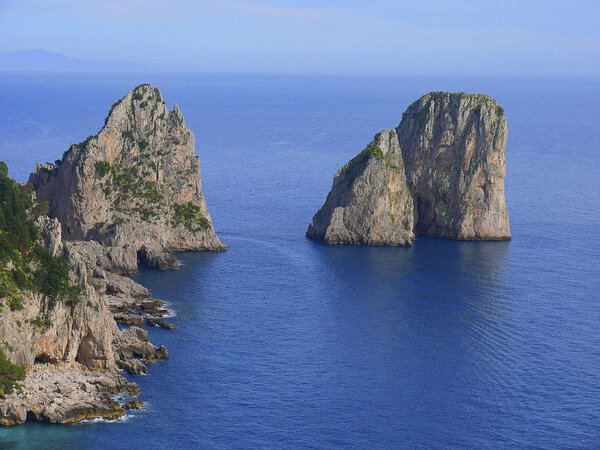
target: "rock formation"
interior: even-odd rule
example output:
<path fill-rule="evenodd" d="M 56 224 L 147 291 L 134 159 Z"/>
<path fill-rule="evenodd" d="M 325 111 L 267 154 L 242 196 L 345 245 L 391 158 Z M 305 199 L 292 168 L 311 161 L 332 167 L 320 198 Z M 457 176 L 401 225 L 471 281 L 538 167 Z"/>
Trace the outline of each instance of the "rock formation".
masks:
<path fill-rule="evenodd" d="M 135 395 L 139 389 L 120 375 L 119 368 L 136 368 L 136 373 L 145 372 L 145 367 L 138 359 L 142 352 L 123 351 L 123 348 L 137 350 L 143 348 L 145 361 L 167 356 L 166 349 L 159 349 L 148 342 L 147 335 L 131 335 L 131 331 L 118 329 L 110 311 L 102 289 L 94 281 L 90 267 L 72 243 L 62 241 L 60 222 L 43 216 L 37 220 L 45 246 L 55 251 L 54 256 L 66 256 L 70 268 L 69 281 L 80 289 L 77 299 L 51 302 L 43 293 L 24 289 L 18 295 L 22 305 L 2 308 L 0 315 L 0 340 L 5 355 L 11 362 L 26 367 L 28 372 L 21 389 L 3 395 L 0 404 L 0 425 L 14 425 L 22 423 L 28 418 L 57 423 L 70 423 L 93 417 L 116 418 L 126 413 L 120 404 L 112 399 L 111 395 L 124 391 Z"/>
<path fill-rule="evenodd" d="M 393 131 L 384 130 L 358 155 L 336 173 L 331 190 L 323 206 L 315 215 L 307 231 L 307 236 L 319 238 L 330 244 L 405 245 L 411 244 L 414 234 L 465 240 L 487 240 L 510 239 L 510 230 L 504 193 L 506 120 L 503 110 L 497 102 L 489 96 L 476 94 L 434 92 L 425 95 L 408 107 L 400 123 Z"/>
<path fill-rule="evenodd" d="M 160 318 L 167 314 L 162 301 L 154 300 L 146 288 L 119 274 L 136 272 L 139 260 L 152 268 L 175 269 L 178 261 L 167 252 L 178 250 L 224 250 L 225 246 L 216 237 L 201 188 L 199 163 L 194 148 L 194 138 L 177 106 L 169 113 L 158 89 L 142 84 L 114 104 L 100 133 L 70 147 L 56 164 L 39 165 L 30 177 L 30 185 L 21 186 L 8 178 L 6 165 L 0 161 L 0 263 L 0 364 L 14 365 L 9 379 L 0 372 L 0 425 L 15 425 L 31 419 L 56 423 L 70 423 L 93 417 L 116 418 L 143 404 L 138 400 L 116 402 L 112 395 L 124 391 L 136 396 L 138 387 L 121 376 L 121 369 L 136 375 L 146 373 L 146 364 L 157 358 L 169 358 L 167 348 L 154 346 L 141 326 L 146 320 L 150 326 L 175 327 Z M 45 260 L 53 267 L 51 276 L 42 270 Z M 132 327 L 120 330 L 115 319 Z M 37 273 L 50 277 L 40 285 Z"/>
<path fill-rule="evenodd" d="M 385 130 L 375 136 L 374 140 L 358 155 L 351 160 L 335 174 L 332 188 L 323 207 L 316 213 L 307 233 L 309 236 L 320 237 L 328 244 L 405 245 L 410 243 L 413 237 L 413 199 L 406 186 L 406 178 L 397 136 L 394 131 Z"/>
<path fill-rule="evenodd" d="M 39 200 L 48 202 L 51 216 L 59 219 L 67 240 L 94 240 L 106 246 L 123 249 L 128 260 L 132 260 L 138 252 L 153 267 L 171 268 L 175 266 L 173 258 L 163 257 L 160 253 L 185 250 L 225 250 L 224 246 L 216 236 L 201 188 L 200 171 L 193 132 L 185 125 L 183 116 L 177 105 L 168 112 L 160 91 L 153 86 L 145 84 L 137 87 L 112 106 L 103 127 L 98 134 L 70 147 L 56 164 L 38 165 L 29 180 L 34 186 Z"/>

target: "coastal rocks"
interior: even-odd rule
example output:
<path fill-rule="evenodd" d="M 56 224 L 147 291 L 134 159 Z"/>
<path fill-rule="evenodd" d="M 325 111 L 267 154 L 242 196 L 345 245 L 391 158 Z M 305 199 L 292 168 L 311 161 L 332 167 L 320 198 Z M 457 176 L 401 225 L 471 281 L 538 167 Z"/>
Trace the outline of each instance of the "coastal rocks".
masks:
<path fill-rule="evenodd" d="M 177 258 L 170 254 L 164 252 L 159 249 L 144 245 L 138 252 L 139 260 L 148 267 L 163 270 L 175 270 L 178 266 Z"/>
<path fill-rule="evenodd" d="M 126 410 L 139 409 L 143 407 L 143 403 L 141 400 L 137 399 L 133 399 L 131 400 L 127 400 L 125 403 L 123 408 Z"/>
<path fill-rule="evenodd" d="M 100 297 L 88 283 L 82 283 L 83 292 L 76 303 L 58 302 L 50 309 L 42 295 L 31 293 L 22 297 L 23 308 L 15 310 L 5 310 L 0 316 L 0 341 L 4 343 L 6 356 L 14 363 L 30 368 L 36 363 L 44 363 L 77 362 L 92 370 L 109 370 L 115 367 L 111 343 L 113 336 L 118 330 L 111 314 Z"/>
<path fill-rule="evenodd" d="M 45 422 L 67 424 L 98 417 L 106 419 L 115 419 L 125 414 L 124 410 L 111 396 L 120 392 L 126 392 L 132 395 L 137 395 L 139 391 L 137 385 L 128 381 L 117 373 L 109 373 L 88 371 L 77 368 L 61 368 L 38 366 L 35 370 L 31 371 L 22 383 L 22 390 L 4 396 L 0 404 L 0 424 L 7 426 L 18 425 L 29 419 Z"/>
<path fill-rule="evenodd" d="M 168 314 L 163 302 L 155 300 L 147 289 L 130 279 L 119 275 L 137 272 L 139 262 L 156 269 L 176 269 L 178 260 L 168 252 L 179 250 L 225 250 L 224 246 L 216 236 L 201 188 L 199 163 L 194 148 L 194 138 L 177 106 L 169 113 L 158 89 L 142 84 L 113 105 L 101 131 L 69 149 L 56 164 L 38 165 L 30 180 L 37 194 L 35 217 L 43 247 L 49 251 L 52 261 L 69 281 L 61 281 L 70 290 L 68 295 L 52 296 L 37 291 L 3 292 L 11 295 L 11 307 L 0 311 L 0 339 L 6 357 L 13 363 L 25 366 L 27 372 L 22 391 L 6 395 L 0 405 L 0 424 L 13 425 L 30 419 L 55 423 L 70 423 L 93 417 L 118 418 L 125 410 L 110 396 L 121 391 L 137 391 L 137 386 L 120 376 L 121 369 L 133 374 L 147 373 L 146 365 L 155 359 L 170 358 L 166 347 L 152 345 L 146 331 L 138 327 L 146 320 L 149 325 L 173 329 L 162 317 Z M 28 267 L 20 278 L 23 284 L 36 267 Z M 133 326 L 122 331 L 117 326 L 117 322 Z M 7 270 L 16 270 L 12 261 L 7 261 Z M 140 407 L 142 402 L 133 401 L 128 408 Z"/>
<path fill-rule="evenodd" d="M 159 326 L 166 329 L 174 329 L 176 328 L 174 324 L 169 323 L 165 322 L 165 320 L 161 318 L 148 317 L 147 319 L 146 317 L 146 321 L 149 326 Z"/>
<path fill-rule="evenodd" d="M 144 319 L 142 316 L 135 314 L 118 313 L 113 315 L 114 319 L 118 324 L 127 325 L 134 325 L 139 327 L 143 325 Z"/>
<path fill-rule="evenodd" d="M 141 312 L 147 316 L 162 317 L 166 316 L 170 312 L 164 308 L 165 302 L 158 300 L 147 300 L 142 303 Z"/>
<path fill-rule="evenodd" d="M 100 132 L 80 143 L 70 147 L 56 164 L 38 165 L 30 178 L 39 199 L 49 203 L 50 216 L 59 220 L 68 240 L 94 240 L 105 246 L 123 249 L 123 255 L 105 255 L 110 265 L 121 259 L 121 271 L 132 271 L 133 253 L 144 249 L 141 258 L 155 268 L 175 268 L 174 258 L 159 254 L 179 250 L 225 250 L 224 246 L 216 236 L 201 187 L 200 170 L 193 133 L 186 125 L 177 105 L 169 112 L 160 92 L 156 87 L 145 84 L 137 87 L 113 105 Z"/>
<path fill-rule="evenodd" d="M 109 308 L 108 298 L 118 299 L 119 304 L 135 302 L 134 308 L 139 310 L 151 295 L 147 289 L 130 279 L 103 270 L 106 255 L 97 243 L 62 242 L 60 223 L 55 219 L 39 217 L 37 223 L 44 246 L 57 257 L 65 258 L 69 268 L 69 282 L 79 287 L 76 298 L 52 300 L 40 293 L 24 291 L 19 294 L 21 305 L 17 308 L 3 308 L 0 315 L 0 340 L 5 354 L 12 363 L 26 366 L 27 375 L 20 390 L 4 395 L 0 404 L 0 425 L 17 425 L 29 419 L 55 423 L 70 423 L 94 417 L 113 419 L 124 414 L 124 410 L 110 396 L 123 391 L 137 393 L 138 387 L 121 376 L 119 369 L 125 368 L 132 374 L 146 373 L 146 364 L 136 358 L 141 357 L 147 362 L 169 356 L 165 346 L 157 347 L 149 342 L 147 333 L 142 330 L 119 330 Z M 158 309 L 162 302 L 149 301 L 152 307 Z"/>
<path fill-rule="evenodd" d="M 147 331 L 135 326 L 131 326 L 117 334 L 113 343 L 117 356 L 116 362 L 119 367 L 134 375 L 138 375 L 147 372 L 146 367 L 142 361 L 136 358 L 140 358 L 147 363 L 152 362 L 155 358 L 160 359 L 169 358 L 168 352 L 165 346 L 157 347 L 150 342 Z"/>
<path fill-rule="evenodd" d="M 95 241 L 76 241 L 68 243 L 71 251 L 77 252 L 90 267 L 97 267 L 107 271 L 119 274 L 128 274 L 137 272 L 137 249 L 132 245 L 126 245 L 115 247 L 106 247 Z"/>
<path fill-rule="evenodd" d="M 408 108 L 396 130 L 380 132 L 369 146 L 336 173 L 331 190 L 324 205 L 315 215 L 306 236 L 319 238 L 329 244 L 409 245 L 415 234 L 464 240 L 477 239 L 510 239 L 508 215 L 504 197 L 505 154 L 504 150 L 507 133 L 506 117 L 498 103 L 488 95 L 434 92 L 423 96 Z"/>

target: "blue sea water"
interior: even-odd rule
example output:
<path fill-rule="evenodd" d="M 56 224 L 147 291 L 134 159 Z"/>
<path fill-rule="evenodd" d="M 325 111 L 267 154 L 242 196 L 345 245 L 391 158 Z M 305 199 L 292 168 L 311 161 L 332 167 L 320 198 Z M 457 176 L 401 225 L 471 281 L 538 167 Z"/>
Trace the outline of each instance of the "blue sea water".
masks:
<path fill-rule="evenodd" d="M 160 88 L 169 106 L 177 101 L 196 137 L 204 190 L 218 235 L 230 249 L 222 253 L 181 253 L 182 266 L 176 272 L 141 271 L 133 277 L 174 309 L 176 330 L 149 329 L 153 343 L 167 345 L 172 359 L 151 364 L 148 375 L 135 378 L 146 406 L 125 420 L 60 426 L 31 423 L 0 431 L 0 443 L 7 448 L 400 448 L 497 447 L 538 448 L 600 448 L 600 130 L 599 126 L 600 80 L 588 78 L 365 77 L 84 74 L 0 74 L 0 158 L 8 163 L 11 175 L 24 182 L 37 161 L 56 160 L 68 146 L 98 131 L 111 104 L 140 82 L 151 82 Z M 508 119 L 506 196 L 513 238 L 510 242 L 464 242 L 418 238 L 412 248 L 326 246 L 304 237 L 306 227 L 328 192 L 335 171 L 369 142 L 376 132 L 396 125 L 409 103 L 430 90 L 484 92 L 500 100 Z"/>

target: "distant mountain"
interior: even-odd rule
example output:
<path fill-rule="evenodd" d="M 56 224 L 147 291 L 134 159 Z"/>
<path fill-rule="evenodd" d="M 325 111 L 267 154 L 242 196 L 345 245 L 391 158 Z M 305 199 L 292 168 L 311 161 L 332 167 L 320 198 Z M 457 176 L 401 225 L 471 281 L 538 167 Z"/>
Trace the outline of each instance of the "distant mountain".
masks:
<path fill-rule="evenodd" d="M 0 54 L 0 72 L 7 71 L 133 71 L 146 70 L 147 68 L 141 65 L 131 63 L 117 62 L 108 62 L 81 60 L 41 49 L 37 49 Z"/>

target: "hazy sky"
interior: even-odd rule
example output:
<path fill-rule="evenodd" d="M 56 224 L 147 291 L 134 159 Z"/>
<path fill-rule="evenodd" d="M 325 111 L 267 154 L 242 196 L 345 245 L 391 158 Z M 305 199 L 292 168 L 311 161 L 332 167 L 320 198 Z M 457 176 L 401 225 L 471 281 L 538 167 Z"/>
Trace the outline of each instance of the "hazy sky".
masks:
<path fill-rule="evenodd" d="M 41 48 L 82 59 L 132 62 L 212 72 L 430 73 L 600 74 L 600 0 L 446 0 L 327 0 L 168 0 L 0 0 L 0 53 Z"/>

